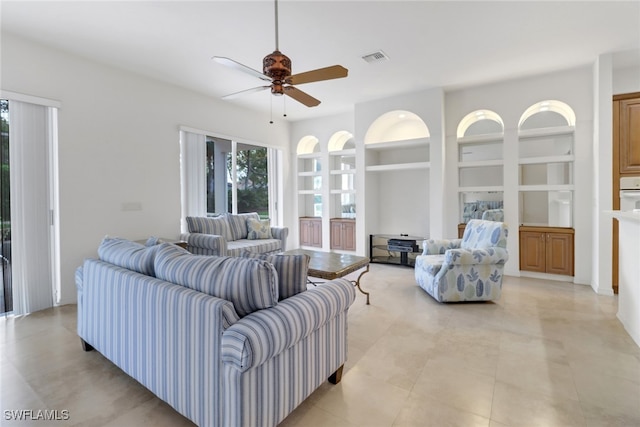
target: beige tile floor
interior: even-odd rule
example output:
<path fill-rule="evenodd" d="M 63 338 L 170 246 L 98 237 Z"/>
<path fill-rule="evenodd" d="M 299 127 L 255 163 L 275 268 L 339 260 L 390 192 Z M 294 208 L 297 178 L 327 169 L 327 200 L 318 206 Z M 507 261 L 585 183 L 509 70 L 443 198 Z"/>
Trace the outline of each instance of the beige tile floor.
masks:
<path fill-rule="evenodd" d="M 369 307 L 360 293 L 349 313 L 349 357 L 341 383 L 336 386 L 325 383 L 280 424 L 287 427 L 340 426 L 545 426 L 640 426 L 640 348 L 632 341 L 616 318 L 617 298 L 596 295 L 589 287 L 534 279 L 506 277 L 502 298 L 496 303 L 440 305 L 415 285 L 412 268 L 373 264 L 361 284 L 372 293 Z M 128 426 L 185 426 L 193 425 L 96 352 L 83 353 L 75 329 L 76 306 L 71 305 L 43 311 L 23 318 L 0 320 L 0 421 L 1 425 Z M 46 409 L 69 410 L 70 420 L 51 423 L 7 421 L 5 409 Z"/>

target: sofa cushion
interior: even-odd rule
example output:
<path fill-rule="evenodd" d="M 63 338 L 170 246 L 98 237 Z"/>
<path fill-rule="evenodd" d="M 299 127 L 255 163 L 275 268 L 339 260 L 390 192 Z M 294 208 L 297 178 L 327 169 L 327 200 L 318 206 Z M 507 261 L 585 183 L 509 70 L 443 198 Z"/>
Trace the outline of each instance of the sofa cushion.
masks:
<path fill-rule="evenodd" d="M 268 219 L 263 220 L 252 218 L 247 218 L 246 222 L 247 234 L 247 240 L 271 239 L 273 238 L 271 232 L 270 220 Z"/>
<path fill-rule="evenodd" d="M 233 256 L 237 257 L 242 256 L 243 251 L 248 249 L 255 253 L 272 254 L 282 252 L 282 241 L 278 239 L 266 239 L 254 240 L 243 239 L 235 241 L 227 243 L 227 256 Z"/>
<path fill-rule="evenodd" d="M 254 213 L 230 214 L 226 216 L 228 220 L 231 234 L 231 240 L 235 240 L 246 239 L 248 234 L 247 223 L 247 219 L 253 219 L 260 220 L 258 213 L 252 212 Z"/>
<path fill-rule="evenodd" d="M 275 306 L 278 301 L 278 280 L 276 271 L 273 265 L 263 260 L 243 258 L 207 256 L 194 255 L 186 250 L 172 244 L 164 243 L 159 246 L 155 261 L 156 277 L 183 286 L 232 302 L 237 313 L 241 318 L 257 310 Z"/>
<path fill-rule="evenodd" d="M 234 240 L 227 214 L 214 217 L 191 217 L 187 216 L 186 220 L 189 232 L 223 236 L 227 241 Z"/>
<path fill-rule="evenodd" d="M 100 260 L 143 274 L 155 277 L 154 262 L 158 246 L 147 246 L 125 239 L 106 236 L 99 245 L 98 250 L 98 255 Z"/>
<path fill-rule="evenodd" d="M 308 268 L 310 257 L 305 254 L 290 255 L 278 254 L 265 254 L 255 253 L 248 250 L 243 250 L 242 257 L 255 258 L 267 261 L 273 265 L 278 275 L 279 291 L 279 299 L 282 300 L 306 290 L 307 288 L 307 282 Z"/>

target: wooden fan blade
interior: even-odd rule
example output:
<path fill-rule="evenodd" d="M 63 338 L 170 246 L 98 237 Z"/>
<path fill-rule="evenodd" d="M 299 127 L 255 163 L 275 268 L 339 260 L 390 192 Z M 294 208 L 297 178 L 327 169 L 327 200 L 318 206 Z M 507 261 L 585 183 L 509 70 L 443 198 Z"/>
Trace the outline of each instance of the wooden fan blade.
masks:
<path fill-rule="evenodd" d="M 236 61 L 226 57 L 222 57 L 214 56 L 212 59 L 217 62 L 228 67 L 236 69 L 265 81 L 271 81 L 271 78 L 265 75 L 261 72 L 240 63 Z"/>
<path fill-rule="evenodd" d="M 298 89 L 292 86 L 288 86 L 284 88 L 284 94 L 303 104 L 308 107 L 314 107 L 322 103 L 317 99 Z"/>
<path fill-rule="evenodd" d="M 331 66 L 310 71 L 293 75 L 287 78 L 286 82 L 290 84 L 295 85 L 319 81 L 341 78 L 347 77 L 348 73 L 347 69 L 339 65 Z"/>
<path fill-rule="evenodd" d="M 269 84 L 266 86 L 261 86 L 249 89 L 244 90 L 230 94 L 223 96 L 222 99 L 233 99 L 245 94 L 257 92 L 270 88 Z"/>

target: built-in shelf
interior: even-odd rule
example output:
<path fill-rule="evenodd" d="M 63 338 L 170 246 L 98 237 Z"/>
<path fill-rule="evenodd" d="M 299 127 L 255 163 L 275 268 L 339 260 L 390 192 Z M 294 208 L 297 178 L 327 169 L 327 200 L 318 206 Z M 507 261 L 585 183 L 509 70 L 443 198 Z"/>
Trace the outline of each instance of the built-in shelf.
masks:
<path fill-rule="evenodd" d="M 503 166 L 504 163 L 502 159 L 497 159 L 495 160 L 490 160 L 468 161 L 464 161 L 458 162 L 458 166 L 461 168 L 471 167 L 475 167 L 498 166 Z"/>
<path fill-rule="evenodd" d="M 355 147 L 351 149 L 338 150 L 330 151 L 329 154 L 331 156 L 355 156 Z"/>
<path fill-rule="evenodd" d="M 318 189 L 314 190 L 300 190 L 299 189 L 298 194 L 303 195 L 320 195 L 322 190 L 321 189 Z"/>
<path fill-rule="evenodd" d="M 504 190 L 503 186 L 470 186 L 468 187 L 459 187 L 458 192 L 461 193 L 470 193 L 491 192 L 503 192 Z"/>
<path fill-rule="evenodd" d="M 389 171 L 412 170 L 425 170 L 430 168 L 430 162 L 414 162 L 412 163 L 403 163 L 393 164 L 375 165 L 367 166 L 366 169 L 367 172 L 385 172 Z"/>
<path fill-rule="evenodd" d="M 575 161 L 575 156 L 571 154 L 567 154 L 569 155 L 548 156 L 521 158 L 519 160 L 519 164 L 535 164 L 552 163 L 571 162 Z"/>
<path fill-rule="evenodd" d="M 489 143 L 495 142 L 496 143 L 502 143 L 504 138 L 502 133 L 494 133 L 492 134 L 486 134 L 466 136 L 458 138 L 457 142 L 462 145 L 466 144 Z"/>
<path fill-rule="evenodd" d="M 353 189 L 346 190 L 340 189 L 332 189 L 331 191 L 330 189 L 330 194 L 354 194 L 357 192 Z"/>
<path fill-rule="evenodd" d="M 426 146 L 429 144 L 429 138 L 416 138 L 414 139 L 382 142 L 376 143 L 370 143 L 364 145 L 367 150 L 374 150 L 379 151 L 412 148 Z"/>
<path fill-rule="evenodd" d="M 521 185 L 518 187 L 519 191 L 573 191 L 576 187 L 572 184 L 561 184 L 553 185 L 543 184 L 541 185 Z"/>
<path fill-rule="evenodd" d="M 548 127 L 532 129 L 520 130 L 518 134 L 519 139 L 532 138 L 551 136 L 569 135 L 573 134 L 575 130 L 575 126 L 558 126 L 554 127 Z"/>

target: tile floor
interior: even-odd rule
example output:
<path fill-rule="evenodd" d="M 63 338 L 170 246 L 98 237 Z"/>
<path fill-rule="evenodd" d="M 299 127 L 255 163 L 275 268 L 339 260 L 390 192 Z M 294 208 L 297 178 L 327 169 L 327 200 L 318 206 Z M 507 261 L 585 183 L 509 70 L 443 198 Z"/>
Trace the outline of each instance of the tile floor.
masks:
<path fill-rule="evenodd" d="M 640 350 L 616 318 L 617 298 L 596 295 L 589 287 L 534 279 L 506 277 L 502 298 L 496 303 L 440 305 L 415 285 L 411 268 L 374 264 L 361 283 L 371 294 L 371 305 L 365 305 L 365 297 L 359 292 L 349 314 L 349 357 L 340 385 L 325 383 L 280 424 L 287 427 L 339 426 L 545 426 L 640 426 Z M 193 425 L 96 352 L 83 353 L 75 329 L 76 306 L 70 304 L 21 318 L 0 320 L 0 425 L 126 426 L 188 426 Z M 7 421 L 6 409 L 68 409 L 70 420 L 51 423 Z"/>

